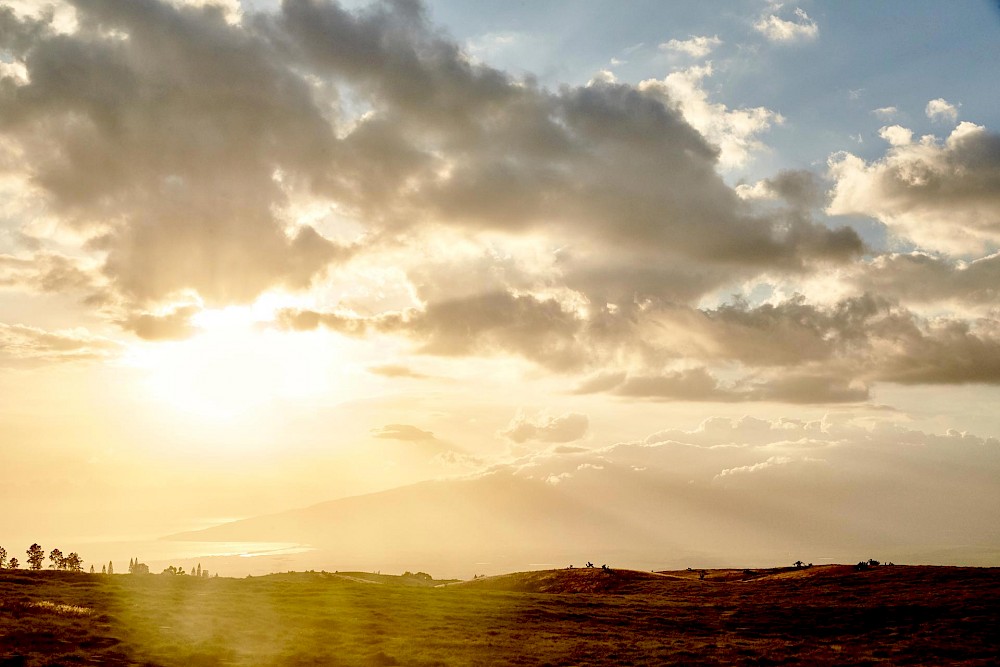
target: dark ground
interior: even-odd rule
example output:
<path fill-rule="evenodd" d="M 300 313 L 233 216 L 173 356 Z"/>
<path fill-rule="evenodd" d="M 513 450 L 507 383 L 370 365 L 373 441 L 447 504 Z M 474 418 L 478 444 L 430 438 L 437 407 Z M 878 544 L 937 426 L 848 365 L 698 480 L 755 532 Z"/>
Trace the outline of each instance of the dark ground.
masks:
<path fill-rule="evenodd" d="M 731 664 L 764 665 L 993 665 L 1000 664 L 1000 568 L 884 566 L 861 572 L 849 566 L 823 566 L 805 569 L 729 570 L 688 571 L 655 573 L 577 569 L 514 574 L 437 587 L 438 582 L 368 574 L 296 573 L 241 579 L 156 575 L 95 575 L 58 572 L 0 571 L 0 665 L 594 665 Z"/>

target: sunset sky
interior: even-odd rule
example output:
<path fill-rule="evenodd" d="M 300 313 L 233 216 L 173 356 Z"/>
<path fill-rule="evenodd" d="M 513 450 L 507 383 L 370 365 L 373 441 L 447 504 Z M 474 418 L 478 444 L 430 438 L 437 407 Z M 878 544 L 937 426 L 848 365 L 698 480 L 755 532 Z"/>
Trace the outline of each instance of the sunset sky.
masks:
<path fill-rule="evenodd" d="M 511 475 L 609 505 L 637 489 L 702 488 L 698 520 L 713 536 L 712 517 L 752 498 L 762 523 L 768 507 L 794 502 L 799 523 L 782 529 L 795 542 L 835 520 L 846 542 L 860 547 L 875 524 L 858 499 L 880 505 L 901 552 L 1000 565 L 1000 10 L 995 2 L 831 2 L 391 1 L 376 3 L 315 0 L 0 0 L 0 505 L 0 541 L 11 553 L 39 539 L 62 543 L 148 538 L 437 478 Z M 623 502 L 635 522 L 676 508 Z M 703 549 L 729 547 L 714 536 Z"/>

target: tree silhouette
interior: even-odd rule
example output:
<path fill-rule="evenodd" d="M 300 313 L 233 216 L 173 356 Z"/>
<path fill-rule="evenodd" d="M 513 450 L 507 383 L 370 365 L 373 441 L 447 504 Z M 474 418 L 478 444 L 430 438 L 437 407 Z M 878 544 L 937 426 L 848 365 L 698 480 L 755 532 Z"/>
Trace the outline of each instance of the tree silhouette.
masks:
<path fill-rule="evenodd" d="M 113 562 L 109 561 L 108 565 L 107 574 L 111 575 L 114 574 Z"/>
<path fill-rule="evenodd" d="M 10 570 L 15 570 L 19 568 L 19 562 L 16 557 L 11 557 L 8 566 Z"/>
<path fill-rule="evenodd" d="M 4 568 L 7 556 L 6 550 L 0 545 L 0 569 Z"/>
<path fill-rule="evenodd" d="M 36 542 L 27 549 L 28 561 L 31 570 L 41 570 L 44 559 L 44 551 Z"/>
<path fill-rule="evenodd" d="M 63 569 L 73 572 L 82 572 L 83 570 L 81 557 L 75 552 L 72 552 L 64 558 L 61 564 Z"/>
<path fill-rule="evenodd" d="M 65 569 L 64 557 L 60 549 L 55 548 L 49 553 L 49 558 L 52 562 L 49 567 L 52 568 Z"/>

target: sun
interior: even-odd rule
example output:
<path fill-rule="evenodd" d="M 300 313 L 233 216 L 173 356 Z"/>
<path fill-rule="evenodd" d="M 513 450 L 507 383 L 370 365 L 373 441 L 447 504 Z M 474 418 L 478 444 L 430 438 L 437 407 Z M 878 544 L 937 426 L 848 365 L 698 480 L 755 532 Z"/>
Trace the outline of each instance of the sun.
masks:
<path fill-rule="evenodd" d="M 137 345 L 129 356 L 130 364 L 143 371 L 146 390 L 152 399 L 192 418 L 220 422 L 231 422 L 254 414 L 263 408 L 289 401 L 301 402 L 313 399 L 330 399 L 342 394 L 344 361 L 336 342 L 321 332 L 289 332 L 276 329 L 272 319 L 252 307 L 236 306 L 201 311 L 190 319 L 198 333 L 183 341 L 144 343 Z"/>

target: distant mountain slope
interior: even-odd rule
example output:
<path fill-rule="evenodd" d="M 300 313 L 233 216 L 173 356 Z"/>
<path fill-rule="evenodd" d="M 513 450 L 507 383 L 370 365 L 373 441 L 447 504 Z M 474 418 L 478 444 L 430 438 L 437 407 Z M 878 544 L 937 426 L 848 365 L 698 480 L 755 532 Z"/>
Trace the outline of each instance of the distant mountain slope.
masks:
<path fill-rule="evenodd" d="M 629 523 L 561 492 L 551 484 L 501 472 L 476 478 L 429 481 L 372 494 L 345 498 L 294 510 L 236 521 L 202 530 L 172 535 L 167 539 L 217 542 L 250 541 L 297 542 L 329 551 L 350 562 L 383 563 L 387 553 L 417 565 L 443 557 L 456 562 L 493 562 L 497 558 L 562 564 L 562 560 L 611 558 L 615 554 L 639 551 L 655 553 L 670 546 L 656 531 Z"/>

